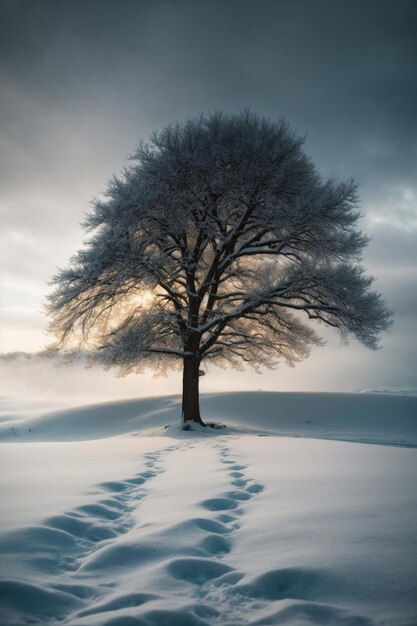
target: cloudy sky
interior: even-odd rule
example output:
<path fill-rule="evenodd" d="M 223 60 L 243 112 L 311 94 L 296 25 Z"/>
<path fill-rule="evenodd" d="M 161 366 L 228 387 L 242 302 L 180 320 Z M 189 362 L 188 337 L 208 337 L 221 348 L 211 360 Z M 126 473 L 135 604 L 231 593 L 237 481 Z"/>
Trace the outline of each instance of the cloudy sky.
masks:
<path fill-rule="evenodd" d="M 88 0 L 0 0 L 1 129 L 0 133 L 1 287 L 1 352 L 36 352 L 48 343 L 42 309 L 49 277 L 81 246 L 83 235 L 79 224 L 92 199 L 105 189 L 107 178 L 121 170 L 138 141 L 167 123 L 217 108 L 231 113 L 247 106 L 273 119 L 284 117 L 306 137 L 305 149 L 325 176 L 355 177 L 360 184 L 362 229 L 373 237 L 365 259 L 396 318 L 392 332 L 382 337 L 382 349 L 373 353 L 356 344 L 341 348 L 338 337 L 326 331 L 327 347 L 314 349 L 310 359 L 293 370 L 284 367 L 259 377 L 252 373 L 212 372 L 203 385 L 206 390 L 237 388 L 340 390 L 380 387 L 416 387 L 417 320 L 417 3 L 413 0 Z M 179 375 L 155 383 L 144 377 L 113 381 L 112 375 L 72 368 L 71 374 L 59 367 L 59 384 L 44 364 L 39 369 L 37 357 L 23 362 L 4 358 L 0 366 L 7 387 L 15 385 L 16 369 L 27 388 L 60 392 L 66 375 L 73 386 L 126 395 L 179 391 Z"/>

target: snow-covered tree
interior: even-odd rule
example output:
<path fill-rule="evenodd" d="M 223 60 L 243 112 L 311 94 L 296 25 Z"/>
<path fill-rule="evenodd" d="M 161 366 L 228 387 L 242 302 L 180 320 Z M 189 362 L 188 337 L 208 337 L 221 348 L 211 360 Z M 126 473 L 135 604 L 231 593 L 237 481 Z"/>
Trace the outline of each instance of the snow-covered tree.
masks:
<path fill-rule="evenodd" d="M 379 294 L 371 290 L 372 278 L 367 276 L 359 263 L 367 239 L 357 229 L 358 216 L 355 183 L 322 179 L 310 159 L 302 151 L 303 140 L 294 133 L 285 121 L 274 123 L 247 111 L 235 115 L 211 114 L 170 126 L 153 134 L 148 144 L 141 143 L 121 177 L 112 179 L 104 196 L 96 201 L 84 224 L 90 235 L 84 246 L 55 278 L 49 306 L 58 345 L 89 350 L 92 361 L 118 369 L 121 375 L 150 366 L 158 371 L 171 367 L 183 367 L 183 420 L 202 423 L 199 407 L 199 377 L 203 361 L 236 367 L 244 365 L 275 367 L 281 359 L 290 365 L 308 356 L 311 345 L 321 343 L 315 329 L 304 321 L 316 320 L 337 329 L 345 339 L 352 336 L 374 350 L 379 333 L 390 326 L 390 316 Z"/>

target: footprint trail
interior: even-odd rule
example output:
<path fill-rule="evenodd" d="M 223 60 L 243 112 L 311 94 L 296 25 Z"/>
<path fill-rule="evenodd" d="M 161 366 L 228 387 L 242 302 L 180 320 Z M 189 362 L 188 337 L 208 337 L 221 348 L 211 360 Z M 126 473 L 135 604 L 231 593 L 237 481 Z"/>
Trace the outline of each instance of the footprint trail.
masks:
<path fill-rule="evenodd" d="M 17 625 L 30 624 L 38 625 L 66 623 L 67 617 L 82 609 L 78 616 L 90 614 L 88 609 L 82 611 L 83 607 L 108 595 L 113 585 L 105 582 L 98 583 L 86 579 L 87 563 L 97 558 L 108 546 L 112 546 L 135 525 L 133 513 L 148 494 L 147 483 L 164 471 L 161 455 L 177 450 L 180 446 L 171 446 L 161 451 L 143 455 L 145 469 L 124 480 L 103 482 L 96 486 L 103 498 L 90 504 L 85 504 L 64 513 L 45 519 L 42 525 L 23 528 L 7 534 L 5 545 L 10 547 L 10 554 L 18 554 L 20 563 L 26 563 L 26 570 L 42 575 L 42 585 L 11 578 L 0 582 L 0 593 L 6 600 L 2 603 L 5 614 L 0 616 L 1 623 Z M 126 605 L 136 606 L 155 596 L 148 594 L 131 594 L 126 600 Z M 107 603 L 102 599 L 102 605 L 116 608 L 117 600 Z M 103 607 L 103 611 L 113 609 Z"/>
<path fill-rule="evenodd" d="M 22 558 L 27 560 L 27 568 L 43 574 L 43 585 L 17 580 L 0 581 L 0 592 L 9 598 L 9 615 L 16 615 L 16 620 L 0 620 L 7 626 L 180 626 L 255 626 L 331 624 L 335 626 L 372 626 L 370 620 L 326 603 L 326 599 L 333 599 L 347 585 L 329 573 L 301 566 L 263 571 L 254 577 L 236 569 L 234 556 L 239 554 L 238 535 L 248 528 L 251 501 L 263 497 L 264 486 L 251 477 L 250 466 L 240 462 L 232 451 L 230 435 L 180 443 L 143 456 L 144 469 L 124 480 L 103 482 L 98 487 L 102 498 L 46 520 L 43 525 L 15 531 L 12 545 L 22 545 Z M 175 463 L 170 461 L 170 452 L 175 452 Z M 206 475 L 207 484 L 200 479 Z M 200 473 L 192 473 L 197 466 Z"/>
<path fill-rule="evenodd" d="M 231 488 L 217 497 L 204 500 L 199 505 L 208 512 L 217 514 L 214 518 L 206 519 L 217 525 L 214 530 L 207 526 L 207 535 L 198 545 L 206 554 L 206 558 L 178 559 L 170 563 L 169 572 L 175 578 L 189 583 L 195 588 L 189 592 L 194 601 L 193 612 L 200 617 L 204 616 L 206 624 L 236 624 L 248 623 L 242 617 L 242 603 L 252 602 L 246 598 L 240 598 L 237 603 L 233 589 L 244 576 L 243 572 L 236 571 L 233 567 L 225 562 L 233 549 L 233 538 L 239 530 L 245 511 L 245 504 L 263 491 L 264 487 L 246 474 L 249 466 L 238 463 L 233 457 L 230 449 L 224 442 L 214 446 L 218 451 L 219 459 Z"/>
<path fill-rule="evenodd" d="M 215 497 L 201 501 L 200 506 L 209 514 L 215 516 L 200 519 L 200 527 L 206 531 L 206 535 L 197 546 L 203 551 L 202 557 L 173 559 L 168 566 L 168 573 L 174 579 L 187 585 L 182 593 L 187 596 L 189 603 L 182 616 L 177 612 L 172 612 L 169 624 L 189 624 L 193 626 L 240 626 L 244 624 L 272 626 L 282 624 L 292 626 L 296 624 L 329 624 L 341 626 L 371 626 L 372 622 L 364 616 L 354 615 L 338 607 L 323 603 L 323 588 L 336 590 L 344 587 L 342 583 L 334 577 L 319 571 L 301 567 L 271 570 L 251 578 L 244 572 L 236 570 L 228 561 L 233 554 L 234 543 L 245 516 L 248 502 L 262 493 L 265 487 L 250 476 L 249 467 L 235 460 L 228 445 L 223 442 L 214 446 L 218 451 L 221 463 L 231 488 Z"/>

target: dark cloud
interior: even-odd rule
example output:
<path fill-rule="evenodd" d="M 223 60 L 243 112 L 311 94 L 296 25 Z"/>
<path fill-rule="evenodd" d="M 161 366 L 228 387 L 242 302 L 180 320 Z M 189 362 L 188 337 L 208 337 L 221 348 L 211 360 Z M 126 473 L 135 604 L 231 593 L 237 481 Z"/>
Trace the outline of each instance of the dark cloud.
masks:
<path fill-rule="evenodd" d="M 274 0 L 256 3 L 252 0 L 129 1 L 82 0 L 18 1 L 4 3 L 2 66 L 5 116 L 10 133 L 36 144 L 40 128 L 45 157 L 51 159 L 46 136 L 67 138 L 81 133 L 81 144 L 100 144 L 100 133 L 112 134 L 112 126 L 126 150 L 154 127 L 202 110 L 217 108 L 231 110 L 248 105 L 272 117 L 285 116 L 303 132 L 309 131 L 308 148 L 325 169 L 342 175 L 355 173 L 365 186 L 376 187 L 382 176 L 405 182 L 415 176 L 417 149 L 417 97 L 416 60 L 417 6 L 413 0 L 392 1 Z M 65 145 L 56 147 L 65 155 Z"/>
<path fill-rule="evenodd" d="M 416 313 L 414 298 L 401 298 L 399 285 L 410 293 L 416 283 L 417 189 L 417 5 L 415 0 L 261 0 L 15 0 L 0 0 L 0 79 L 2 128 L 0 132 L 0 207 L 3 224 L 2 266 L 8 267 L 3 277 L 2 304 L 9 311 L 26 303 L 28 317 L 33 309 L 36 327 L 46 280 L 82 242 L 79 222 L 93 197 L 102 191 L 109 176 L 119 171 L 139 140 L 165 124 L 209 109 L 232 111 L 247 106 L 272 118 L 284 117 L 303 134 L 307 132 L 306 149 L 325 175 L 354 176 L 360 183 L 365 230 L 374 237 L 365 259 L 399 319 L 389 338 L 390 351 L 400 344 L 400 328 L 409 328 Z M 7 312 L 6 326 L 12 330 L 13 321 Z"/>

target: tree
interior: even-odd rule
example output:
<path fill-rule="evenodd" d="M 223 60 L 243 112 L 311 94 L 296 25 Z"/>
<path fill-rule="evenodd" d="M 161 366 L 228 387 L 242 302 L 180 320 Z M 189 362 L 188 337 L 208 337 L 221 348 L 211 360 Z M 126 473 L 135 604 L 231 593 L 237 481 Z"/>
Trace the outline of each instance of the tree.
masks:
<path fill-rule="evenodd" d="M 315 329 L 301 319 L 315 320 L 338 329 L 344 339 L 354 336 L 366 346 L 375 350 L 379 333 L 390 326 L 390 316 L 380 295 L 370 289 L 373 279 L 365 274 L 358 261 L 368 240 L 358 230 L 357 190 L 354 181 L 323 180 L 310 160 L 302 151 L 303 139 L 296 135 L 285 121 L 274 123 L 247 111 L 235 115 L 211 114 L 170 126 L 152 135 L 149 144 L 141 143 L 121 176 L 110 181 L 105 196 L 95 201 L 84 225 L 90 237 L 68 266 L 55 276 L 49 306 L 58 345 L 89 349 L 92 362 L 119 369 L 119 375 L 141 370 L 148 365 L 158 370 L 183 366 L 183 420 L 202 423 L 199 406 L 199 379 L 201 364 L 209 361 L 238 368 L 243 365 L 275 367 L 281 359 L 291 365 L 308 356 L 311 345 L 321 343 Z"/>

